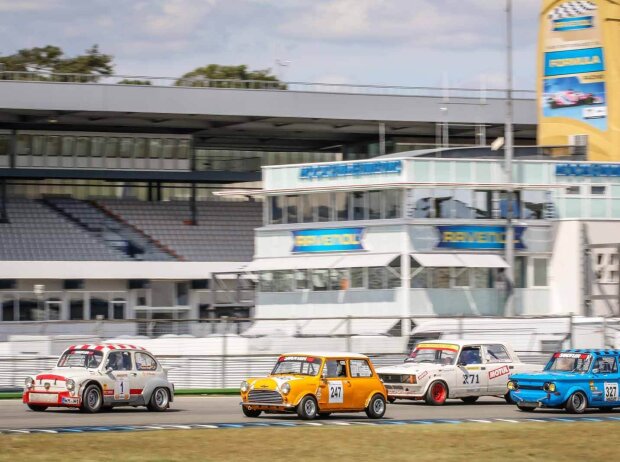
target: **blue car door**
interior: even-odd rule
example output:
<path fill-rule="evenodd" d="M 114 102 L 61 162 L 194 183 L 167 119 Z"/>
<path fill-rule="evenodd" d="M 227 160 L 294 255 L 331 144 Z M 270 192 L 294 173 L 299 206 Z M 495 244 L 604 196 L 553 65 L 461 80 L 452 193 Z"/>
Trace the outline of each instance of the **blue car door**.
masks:
<path fill-rule="evenodd" d="M 597 358 L 592 371 L 595 384 L 596 392 L 592 391 L 592 397 L 593 405 L 600 404 L 607 406 L 620 405 L 619 391 L 620 385 L 620 375 L 618 371 L 618 362 L 616 357 L 611 355 L 602 355 Z"/>

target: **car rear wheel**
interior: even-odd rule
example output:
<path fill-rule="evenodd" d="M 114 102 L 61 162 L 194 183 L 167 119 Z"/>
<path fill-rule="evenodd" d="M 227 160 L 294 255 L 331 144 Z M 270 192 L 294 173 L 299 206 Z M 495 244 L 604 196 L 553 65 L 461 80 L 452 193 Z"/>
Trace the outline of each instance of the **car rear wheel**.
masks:
<path fill-rule="evenodd" d="M 386 404 L 385 400 L 383 396 L 379 394 L 375 394 L 371 399 L 368 405 L 365 410 L 368 417 L 372 419 L 379 419 L 383 417 L 385 413 L 386 409 Z"/>
<path fill-rule="evenodd" d="M 574 414 L 580 414 L 584 412 L 587 407 L 587 399 L 584 393 L 580 391 L 577 391 L 570 396 L 567 401 L 565 407 L 568 412 Z"/>
<path fill-rule="evenodd" d="M 103 405 L 103 401 L 101 389 L 95 384 L 90 384 L 92 385 L 87 386 L 85 390 L 83 395 L 82 404 L 80 410 L 87 413 L 96 413 L 100 411 Z"/>
<path fill-rule="evenodd" d="M 448 390 L 447 386 L 444 382 L 440 381 L 436 381 L 430 385 L 426 393 L 425 398 L 425 402 L 430 405 L 443 405 L 448 397 Z"/>
<path fill-rule="evenodd" d="M 155 389 L 152 394 L 147 407 L 148 411 L 158 412 L 162 412 L 166 410 L 169 405 L 169 396 L 168 392 L 166 388 L 161 387 Z"/>
<path fill-rule="evenodd" d="M 462 401 L 467 404 L 471 404 L 475 403 L 478 399 L 480 397 L 476 396 L 467 396 L 469 397 L 465 397 L 461 398 Z"/>
<path fill-rule="evenodd" d="M 246 406 L 242 406 L 242 410 L 243 414 L 247 417 L 254 418 L 259 417 L 261 413 L 261 410 L 252 409 Z"/>
<path fill-rule="evenodd" d="M 42 412 L 44 411 L 49 407 L 45 406 L 31 404 L 27 404 L 28 407 L 33 411 L 38 412 Z"/>
<path fill-rule="evenodd" d="M 299 417 L 305 420 L 312 420 L 316 418 L 318 413 L 318 408 L 316 400 L 311 396 L 305 396 L 300 402 L 297 407 L 297 412 Z"/>
<path fill-rule="evenodd" d="M 535 408 L 535 407 L 519 405 L 517 405 L 517 408 L 522 411 L 525 412 L 534 412 Z"/>

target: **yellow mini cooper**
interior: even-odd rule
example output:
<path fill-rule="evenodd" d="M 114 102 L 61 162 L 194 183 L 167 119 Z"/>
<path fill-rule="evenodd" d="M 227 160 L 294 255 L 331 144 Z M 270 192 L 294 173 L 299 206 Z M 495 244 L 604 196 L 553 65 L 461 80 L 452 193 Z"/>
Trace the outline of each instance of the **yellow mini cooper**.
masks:
<path fill-rule="evenodd" d="M 263 411 L 267 413 L 296 413 L 303 419 L 309 420 L 318 417 L 326 417 L 335 412 L 358 412 L 365 411 L 369 418 L 377 419 L 383 417 L 386 409 L 386 389 L 376 373 L 370 359 L 364 355 L 352 353 L 292 353 L 280 355 L 270 375 L 263 377 L 250 378 L 242 382 L 240 387 L 243 413 L 248 417 L 258 417 Z"/>

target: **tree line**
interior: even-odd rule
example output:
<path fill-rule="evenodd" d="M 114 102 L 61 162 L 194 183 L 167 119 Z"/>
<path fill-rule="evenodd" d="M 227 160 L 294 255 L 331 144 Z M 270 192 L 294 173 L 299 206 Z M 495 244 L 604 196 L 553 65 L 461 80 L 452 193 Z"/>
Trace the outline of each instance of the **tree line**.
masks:
<path fill-rule="evenodd" d="M 50 45 L 19 50 L 15 53 L 0 57 L 0 78 L 7 80 L 48 80 L 74 82 L 96 82 L 103 77 L 113 75 L 114 67 L 113 56 L 100 51 L 96 44 L 75 56 L 69 56 L 59 47 Z M 271 69 L 249 70 L 247 65 L 230 65 L 209 64 L 196 68 L 180 76 L 173 84 L 179 86 L 238 87 L 253 87 L 252 83 L 247 81 L 273 82 L 268 87 L 279 89 L 287 89 L 276 76 L 271 73 Z M 152 81 L 147 79 L 123 79 L 116 83 L 131 85 L 152 85 Z"/>

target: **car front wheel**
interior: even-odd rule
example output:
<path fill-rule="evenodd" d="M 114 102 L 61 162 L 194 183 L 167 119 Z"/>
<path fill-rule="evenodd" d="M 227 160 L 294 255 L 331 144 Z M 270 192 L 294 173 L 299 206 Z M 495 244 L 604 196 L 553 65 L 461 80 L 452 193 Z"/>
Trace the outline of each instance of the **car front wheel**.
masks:
<path fill-rule="evenodd" d="M 587 407 L 587 399 L 584 393 L 580 391 L 577 391 L 570 396 L 567 401 L 565 407 L 568 412 L 574 414 L 580 414 L 584 412 Z"/>
<path fill-rule="evenodd" d="M 444 382 L 436 381 L 430 385 L 426 393 L 425 398 L 425 402 L 430 405 L 443 405 L 448 397 L 448 391 L 447 386 Z"/>
<path fill-rule="evenodd" d="M 147 406 L 149 411 L 158 412 L 163 412 L 168 408 L 169 404 L 169 395 L 167 389 L 161 387 L 155 389 L 152 394 L 149 402 Z"/>
<path fill-rule="evenodd" d="M 87 413 L 96 413 L 100 411 L 103 405 L 103 401 L 101 389 L 95 384 L 90 384 L 85 390 L 83 396 L 81 410 Z"/>
<path fill-rule="evenodd" d="M 375 394 L 371 399 L 365 411 L 368 417 L 372 419 L 379 419 L 383 417 L 385 413 L 386 409 L 386 404 L 385 400 L 383 396 L 379 394 Z"/>
<path fill-rule="evenodd" d="M 311 396 L 305 396 L 298 405 L 297 410 L 299 417 L 305 420 L 312 420 L 316 418 L 318 413 L 318 408 L 316 400 Z"/>

